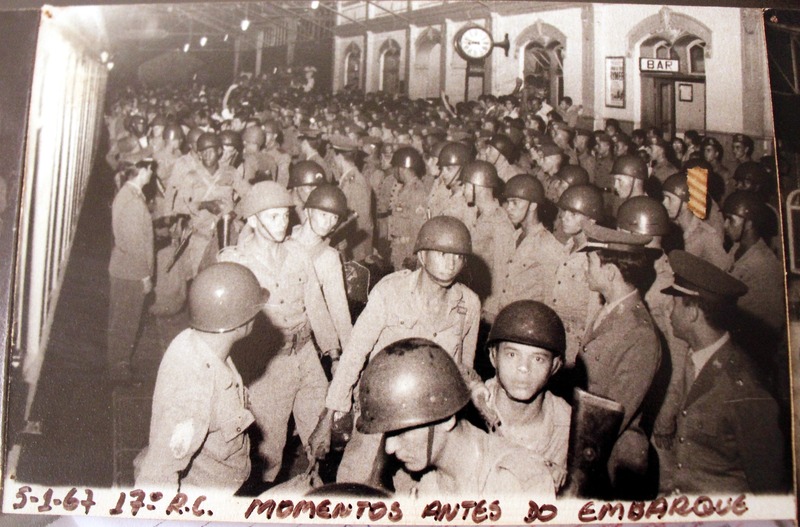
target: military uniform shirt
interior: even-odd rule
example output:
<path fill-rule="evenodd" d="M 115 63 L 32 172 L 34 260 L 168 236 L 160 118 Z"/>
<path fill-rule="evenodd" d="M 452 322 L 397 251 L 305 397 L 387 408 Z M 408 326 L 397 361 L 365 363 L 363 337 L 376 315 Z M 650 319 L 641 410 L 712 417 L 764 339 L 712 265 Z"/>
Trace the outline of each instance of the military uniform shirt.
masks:
<path fill-rule="evenodd" d="M 737 301 L 739 309 L 756 317 L 765 322 L 772 328 L 778 330 L 783 327 L 786 321 L 785 308 L 784 276 L 783 265 L 761 238 L 756 244 L 751 247 L 737 260 L 730 265 L 729 271 L 731 275 L 745 283 L 748 287 L 748 292 Z M 740 246 L 736 243 L 731 250 L 730 255 L 734 255 Z"/>

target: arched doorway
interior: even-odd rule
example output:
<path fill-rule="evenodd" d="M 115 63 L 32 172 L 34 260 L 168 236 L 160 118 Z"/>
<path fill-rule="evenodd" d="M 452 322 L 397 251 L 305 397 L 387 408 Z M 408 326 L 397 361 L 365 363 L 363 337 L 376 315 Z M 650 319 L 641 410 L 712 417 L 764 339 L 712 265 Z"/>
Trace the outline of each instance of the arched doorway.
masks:
<path fill-rule="evenodd" d="M 395 40 L 388 40 L 380 47 L 380 78 L 379 89 L 387 93 L 392 94 L 400 93 L 401 89 L 400 74 L 400 46 Z"/>
<path fill-rule="evenodd" d="M 663 7 L 658 14 L 647 18 L 635 26 L 628 35 L 628 53 L 638 51 L 638 60 L 651 58 L 667 60 L 650 62 L 656 66 L 640 67 L 641 127 L 654 126 L 661 130 L 665 138 L 690 130 L 704 131 L 706 127 L 706 89 L 705 60 L 711 57 L 711 31 L 707 26 L 688 16 Z"/>
<path fill-rule="evenodd" d="M 413 69 L 413 74 L 409 80 L 409 95 L 413 98 L 433 98 L 438 97 L 441 89 L 440 74 L 442 46 L 441 45 L 441 32 L 433 28 L 428 28 L 419 35 L 416 44 L 416 51 Z"/>
<path fill-rule="evenodd" d="M 563 43 L 556 41 L 549 41 L 542 39 L 531 42 L 525 46 L 523 61 L 523 77 L 526 81 L 532 78 L 537 96 L 544 98 L 551 106 L 556 107 L 560 98 L 564 96 L 563 73 L 563 66 L 564 48 Z"/>
<path fill-rule="evenodd" d="M 347 89 L 360 89 L 361 85 L 361 49 L 355 44 L 351 44 L 346 50 L 344 66 L 345 70 L 344 81 L 344 87 Z"/>

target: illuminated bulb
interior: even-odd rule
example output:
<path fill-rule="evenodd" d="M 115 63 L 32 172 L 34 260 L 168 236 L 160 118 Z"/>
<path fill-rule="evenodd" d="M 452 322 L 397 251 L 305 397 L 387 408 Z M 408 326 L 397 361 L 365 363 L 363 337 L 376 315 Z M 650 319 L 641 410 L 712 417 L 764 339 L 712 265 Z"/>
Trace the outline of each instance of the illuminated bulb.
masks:
<path fill-rule="evenodd" d="M 107 51 L 103 51 L 100 55 L 100 59 L 102 63 L 106 63 L 107 62 L 109 58 L 109 54 Z"/>
<path fill-rule="evenodd" d="M 114 67 L 114 62 L 108 62 L 106 65 L 106 66 L 109 71 L 113 69 Z"/>
<path fill-rule="evenodd" d="M 250 21 L 247 19 L 243 19 L 241 22 L 241 27 L 242 31 L 247 31 L 250 25 Z"/>
<path fill-rule="evenodd" d="M 183 52 L 186 53 L 188 52 L 190 48 L 190 44 L 188 43 L 186 43 L 183 48 Z"/>
<path fill-rule="evenodd" d="M 203 36 L 200 40 L 199 42 L 201 47 L 203 47 L 207 44 L 207 40 L 208 40 L 206 36 Z"/>
<path fill-rule="evenodd" d="M 319 0 L 313 0 L 311 3 L 311 9 L 312 9 L 316 10 L 319 6 L 320 3 Z"/>
<path fill-rule="evenodd" d="M 229 38 L 229 34 L 226 33 L 224 36 L 223 41 L 227 42 Z"/>

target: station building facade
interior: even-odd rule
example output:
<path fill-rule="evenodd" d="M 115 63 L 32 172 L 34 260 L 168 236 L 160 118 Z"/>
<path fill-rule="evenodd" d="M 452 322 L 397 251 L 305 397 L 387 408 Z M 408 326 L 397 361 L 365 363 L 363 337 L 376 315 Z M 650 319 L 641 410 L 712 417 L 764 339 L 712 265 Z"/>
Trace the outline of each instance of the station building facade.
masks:
<path fill-rule="evenodd" d="M 773 125 L 762 14 L 760 10 L 718 7 L 537 2 L 498 2 L 422 0 L 340 1 L 335 29 L 333 82 L 335 91 L 351 88 L 402 94 L 412 98 L 435 98 L 443 91 L 453 103 L 485 93 L 500 95 L 512 92 L 516 79 L 533 75 L 549 86 L 548 101 L 554 107 L 562 95 L 583 106 L 583 126 L 601 128 L 605 119 L 616 118 L 629 133 L 634 128 L 657 126 L 669 137 L 691 129 L 717 137 L 730 153 L 731 134 L 744 133 L 756 139 L 756 155 L 772 151 Z M 454 37 L 464 26 L 480 26 L 488 30 L 498 44 L 508 33 L 510 50 L 495 48 L 483 64 L 483 76 L 468 76 L 468 64 L 455 50 Z"/>

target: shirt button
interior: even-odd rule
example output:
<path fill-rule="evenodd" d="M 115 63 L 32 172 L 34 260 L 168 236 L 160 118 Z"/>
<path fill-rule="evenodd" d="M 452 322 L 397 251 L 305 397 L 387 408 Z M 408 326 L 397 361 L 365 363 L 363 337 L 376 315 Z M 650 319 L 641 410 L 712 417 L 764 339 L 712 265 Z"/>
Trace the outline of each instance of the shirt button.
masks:
<path fill-rule="evenodd" d="M 434 332 L 433 335 L 434 338 L 437 337 L 438 333 Z"/>
<path fill-rule="evenodd" d="M 242 431 L 241 427 L 237 427 L 236 430 L 239 433 L 243 432 Z"/>
<path fill-rule="evenodd" d="M 686 410 L 682 410 L 681 413 L 681 415 L 685 417 L 686 415 L 687 417 L 687 412 Z"/>
<path fill-rule="evenodd" d="M 685 438 L 683 437 L 679 437 L 679 443 L 683 443 L 685 442 Z"/>
<path fill-rule="evenodd" d="M 678 463 L 677 466 L 678 469 L 682 469 L 682 463 Z"/>

